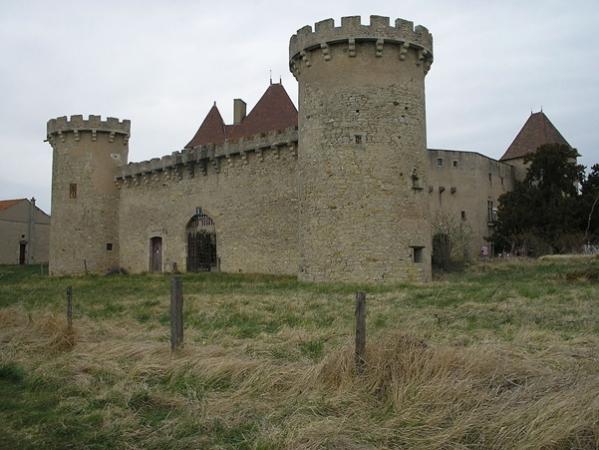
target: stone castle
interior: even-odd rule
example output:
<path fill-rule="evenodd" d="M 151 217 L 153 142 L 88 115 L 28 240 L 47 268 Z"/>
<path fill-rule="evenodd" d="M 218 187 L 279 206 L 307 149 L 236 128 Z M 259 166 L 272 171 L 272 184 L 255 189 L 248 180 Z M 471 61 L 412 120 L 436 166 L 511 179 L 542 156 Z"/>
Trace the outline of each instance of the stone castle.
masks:
<path fill-rule="evenodd" d="M 425 77 L 433 61 L 432 37 L 426 28 L 398 18 L 392 25 L 388 17 L 370 16 L 370 25 L 362 25 L 360 17 L 343 17 L 338 27 L 331 18 L 298 30 L 289 43 L 289 67 L 299 84 L 299 112 L 280 83 L 272 83 L 248 115 L 244 101 L 235 99 L 233 124 L 225 124 L 215 104 L 189 143 L 180 151 L 148 161 L 128 163 L 129 121 L 109 118 L 75 116 L 52 119 L 47 124 L 47 137 L 53 149 L 52 214 L 50 245 L 50 272 L 55 275 L 110 271 L 119 268 L 132 272 L 159 271 L 211 271 L 292 274 L 306 281 L 388 282 L 430 279 L 433 235 L 444 237 L 452 228 L 466 238 L 460 250 L 466 256 L 477 256 L 491 233 L 498 197 L 525 173 L 524 156 L 546 142 L 566 142 L 543 113 L 532 114 L 500 162 L 475 152 L 426 149 Z"/>

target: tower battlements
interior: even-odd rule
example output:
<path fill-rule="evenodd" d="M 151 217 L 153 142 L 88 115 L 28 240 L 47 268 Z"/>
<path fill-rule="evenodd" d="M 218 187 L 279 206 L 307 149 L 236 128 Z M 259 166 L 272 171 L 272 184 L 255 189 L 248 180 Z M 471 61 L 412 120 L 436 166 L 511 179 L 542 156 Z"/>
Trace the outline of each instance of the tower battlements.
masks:
<path fill-rule="evenodd" d="M 290 38 L 289 53 L 290 67 L 293 69 L 298 59 L 305 59 L 306 52 L 321 49 L 325 60 L 329 57 L 328 46 L 334 44 L 344 43 L 348 45 L 348 56 L 356 56 L 355 47 L 356 42 L 370 41 L 376 43 L 377 56 L 381 56 L 384 44 L 402 45 L 404 49 L 404 53 L 399 52 L 401 58 L 410 47 L 418 51 L 420 60 L 427 62 L 429 66 L 432 61 L 432 51 L 433 45 L 432 36 L 428 29 L 420 25 L 414 27 L 413 22 L 400 19 L 396 19 L 394 25 L 390 25 L 390 17 L 370 15 L 370 25 L 362 25 L 360 16 L 341 17 L 341 26 L 335 27 L 334 19 L 327 19 L 315 23 L 314 30 L 309 25 L 300 29 Z"/>
<path fill-rule="evenodd" d="M 108 133 L 114 139 L 115 134 L 124 135 L 124 144 L 128 144 L 128 139 L 130 135 L 130 120 L 120 120 L 116 118 L 109 117 L 104 120 L 98 115 L 89 115 L 88 119 L 84 119 L 83 115 L 73 115 L 69 117 L 65 116 L 52 119 L 47 122 L 47 137 L 49 141 L 56 137 L 62 137 L 63 133 L 75 132 L 76 138 L 79 133 L 84 131 L 92 133 L 92 139 L 94 139 L 97 133 Z"/>

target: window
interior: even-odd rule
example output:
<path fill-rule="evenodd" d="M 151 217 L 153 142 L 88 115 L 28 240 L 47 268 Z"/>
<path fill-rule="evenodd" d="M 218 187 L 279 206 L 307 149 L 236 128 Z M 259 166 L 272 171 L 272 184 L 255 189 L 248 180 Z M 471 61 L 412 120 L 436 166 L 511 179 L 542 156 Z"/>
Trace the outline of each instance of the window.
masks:
<path fill-rule="evenodd" d="M 443 159 L 441 158 L 437 158 L 437 167 L 443 167 Z"/>
<path fill-rule="evenodd" d="M 490 201 L 489 199 L 487 207 L 488 218 L 488 222 L 492 222 L 496 220 L 496 212 L 494 208 L 493 207 L 493 201 Z"/>
<path fill-rule="evenodd" d="M 492 173 L 488 173 L 488 178 L 490 183 L 492 183 Z"/>
<path fill-rule="evenodd" d="M 458 167 L 458 161 L 456 160 L 455 159 L 452 163 L 453 167 Z"/>
<path fill-rule="evenodd" d="M 69 186 L 69 198 L 74 199 L 78 198 L 77 197 L 77 184 L 73 183 L 72 182 Z"/>
<path fill-rule="evenodd" d="M 412 249 L 413 262 L 416 263 L 422 263 L 424 258 L 424 247 L 420 246 L 413 246 Z"/>
<path fill-rule="evenodd" d="M 360 135 L 356 134 L 355 136 L 354 134 L 354 139 L 356 144 L 361 144 L 362 142 L 362 135 Z"/>
<path fill-rule="evenodd" d="M 412 189 L 419 190 L 423 189 L 422 188 L 418 174 L 416 168 L 414 168 L 412 172 L 411 178 L 412 182 Z"/>
<path fill-rule="evenodd" d="M 462 209 L 461 214 L 461 218 L 462 220 L 466 220 L 466 211 L 463 211 Z"/>
<path fill-rule="evenodd" d="M 111 243 L 107 243 L 106 246 L 106 250 L 108 251 L 112 251 L 113 247 L 113 244 Z"/>

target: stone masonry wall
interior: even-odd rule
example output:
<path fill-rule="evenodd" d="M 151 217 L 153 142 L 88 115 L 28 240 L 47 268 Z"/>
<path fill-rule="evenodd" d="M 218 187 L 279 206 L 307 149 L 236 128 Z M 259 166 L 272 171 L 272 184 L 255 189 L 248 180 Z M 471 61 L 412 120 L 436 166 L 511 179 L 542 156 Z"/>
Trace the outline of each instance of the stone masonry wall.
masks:
<path fill-rule="evenodd" d="M 395 27 L 389 26 L 389 18 L 371 16 L 370 25 L 361 25 L 359 17 L 342 18 L 341 27 L 335 28 L 332 19 L 317 23 L 312 34 L 310 27 L 301 28 L 290 42 L 290 66 L 299 83 L 299 150 L 298 154 L 300 279 L 311 281 L 377 282 L 430 279 L 431 236 L 427 192 L 423 189 L 428 173 L 424 92 L 424 78 L 432 60 L 430 52 L 432 39 L 426 29 L 398 19 Z"/>
<path fill-rule="evenodd" d="M 143 163 L 131 164 L 125 168 L 119 180 L 121 196 L 119 211 L 120 256 L 121 266 L 132 272 L 149 271 L 150 239 L 157 236 L 162 237 L 162 270 L 171 271 L 175 262 L 179 270 L 186 271 L 187 243 L 186 226 L 198 207 L 215 221 L 217 253 L 220 262 L 220 270 L 227 272 L 269 273 L 296 275 L 298 263 L 297 234 L 296 155 L 297 143 L 286 138 L 275 146 L 276 136 L 257 137 L 260 142 L 232 143 L 223 147 L 200 148 Z"/>
<path fill-rule="evenodd" d="M 104 273 L 119 266 L 118 229 L 118 214 L 119 192 L 114 183 L 114 178 L 120 171 L 120 167 L 127 163 L 130 122 L 111 118 L 104 121 L 98 116 L 90 116 L 88 120 L 79 115 L 54 119 L 48 121 L 48 139 L 53 148 L 52 205 L 52 216 L 50 232 L 50 252 L 49 271 L 54 275 L 84 273 L 86 269 L 93 273 Z M 71 185 L 76 185 L 76 195 L 71 194 Z"/>
<path fill-rule="evenodd" d="M 454 252 L 464 252 L 468 258 L 477 258 L 483 245 L 489 245 L 485 238 L 492 234 L 488 213 L 489 202 L 492 202 L 492 207 L 497 209 L 499 196 L 513 188 L 515 177 L 515 170 L 512 166 L 474 152 L 442 150 L 428 150 L 429 172 L 427 189 L 431 214 L 433 233 L 443 232 L 448 229 L 457 236 L 461 235 L 465 240 L 466 248 L 454 248 Z M 453 256 L 460 258 L 465 254 Z"/>

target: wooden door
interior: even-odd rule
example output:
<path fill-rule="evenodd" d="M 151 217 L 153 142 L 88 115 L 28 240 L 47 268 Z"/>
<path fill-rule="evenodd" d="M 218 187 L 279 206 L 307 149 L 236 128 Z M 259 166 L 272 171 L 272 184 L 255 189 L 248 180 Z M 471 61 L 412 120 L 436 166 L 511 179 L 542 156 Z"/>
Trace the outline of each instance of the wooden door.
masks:
<path fill-rule="evenodd" d="M 150 272 L 162 272 L 162 237 L 153 237 L 150 241 Z"/>

